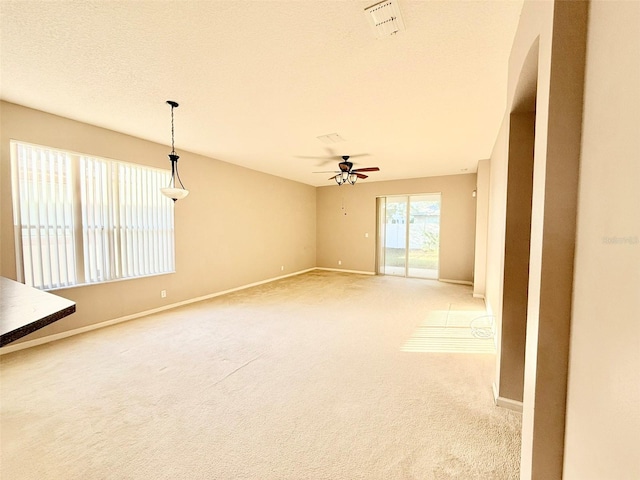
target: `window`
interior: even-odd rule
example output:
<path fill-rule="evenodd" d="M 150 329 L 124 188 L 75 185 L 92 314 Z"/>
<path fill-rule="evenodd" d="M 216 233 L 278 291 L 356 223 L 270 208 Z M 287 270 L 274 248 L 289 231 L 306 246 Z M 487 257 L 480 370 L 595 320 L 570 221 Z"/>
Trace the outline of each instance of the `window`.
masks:
<path fill-rule="evenodd" d="M 170 183 L 170 172 L 145 166 L 71 153 L 55 149 L 11 141 L 13 184 L 14 218 L 18 279 L 28 285 L 43 289 L 50 289 L 165 273 L 174 271 L 174 231 L 173 202 L 160 194 L 160 188 Z"/>

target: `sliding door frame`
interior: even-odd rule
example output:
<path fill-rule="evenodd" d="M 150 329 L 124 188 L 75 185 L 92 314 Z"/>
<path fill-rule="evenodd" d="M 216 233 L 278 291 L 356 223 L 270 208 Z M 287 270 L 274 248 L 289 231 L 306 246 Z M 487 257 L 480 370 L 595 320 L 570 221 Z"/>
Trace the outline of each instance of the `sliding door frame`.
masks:
<path fill-rule="evenodd" d="M 433 196 L 439 196 L 440 211 L 441 211 L 442 201 L 442 192 L 429 192 L 431 193 L 407 194 L 385 195 L 376 197 L 376 259 L 375 264 L 376 274 L 381 275 L 386 275 L 385 271 L 386 261 L 386 217 L 387 199 L 392 198 L 406 198 L 405 242 L 404 278 L 417 278 L 432 279 L 425 277 L 409 276 L 409 259 L 411 204 L 412 197 Z M 438 219 L 438 259 L 436 279 L 438 281 L 440 274 L 440 261 L 441 257 L 440 238 L 441 212 Z"/>

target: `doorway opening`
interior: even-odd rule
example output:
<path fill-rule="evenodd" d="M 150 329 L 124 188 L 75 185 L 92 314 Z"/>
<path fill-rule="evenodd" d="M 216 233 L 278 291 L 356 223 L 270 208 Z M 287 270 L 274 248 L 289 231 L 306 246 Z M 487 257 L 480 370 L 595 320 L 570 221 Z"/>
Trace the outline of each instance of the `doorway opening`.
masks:
<path fill-rule="evenodd" d="M 377 197 L 378 221 L 376 270 L 378 274 L 433 279 L 439 278 L 440 226 L 441 194 L 437 193 L 425 194 Z"/>

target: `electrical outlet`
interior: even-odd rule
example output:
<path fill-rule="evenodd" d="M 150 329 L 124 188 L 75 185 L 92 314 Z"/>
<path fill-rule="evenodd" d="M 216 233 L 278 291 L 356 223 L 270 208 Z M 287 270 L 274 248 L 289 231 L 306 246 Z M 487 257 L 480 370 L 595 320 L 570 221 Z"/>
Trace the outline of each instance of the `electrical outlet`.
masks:
<path fill-rule="evenodd" d="M 160 294 L 161 296 L 161 298 L 166 298 L 167 294 L 166 290 L 161 290 Z"/>
<path fill-rule="evenodd" d="M 341 260 L 338 260 L 338 265 L 341 265 L 342 264 Z"/>
<path fill-rule="evenodd" d="M 369 236 L 368 232 L 367 234 L 366 232 L 364 236 L 366 237 L 364 238 L 366 238 L 370 237 Z"/>
<path fill-rule="evenodd" d="M 281 271 L 284 271 L 284 266 L 281 266 Z"/>

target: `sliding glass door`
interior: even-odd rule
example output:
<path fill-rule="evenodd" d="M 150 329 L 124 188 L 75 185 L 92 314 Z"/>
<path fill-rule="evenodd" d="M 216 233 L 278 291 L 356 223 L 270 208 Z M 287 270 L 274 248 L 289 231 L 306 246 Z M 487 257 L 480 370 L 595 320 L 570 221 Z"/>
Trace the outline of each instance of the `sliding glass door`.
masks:
<path fill-rule="evenodd" d="M 407 244 L 406 246 L 406 223 L 407 201 L 407 197 L 388 197 L 385 202 L 386 210 L 385 218 L 383 223 L 385 243 L 382 245 L 384 262 L 383 261 L 384 274 L 405 276 L 406 272 Z"/>
<path fill-rule="evenodd" d="M 438 279 L 439 264 L 440 194 L 425 194 L 421 195 L 378 197 L 378 242 L 377 271 L 382 274 L 424 278 Z"/>

